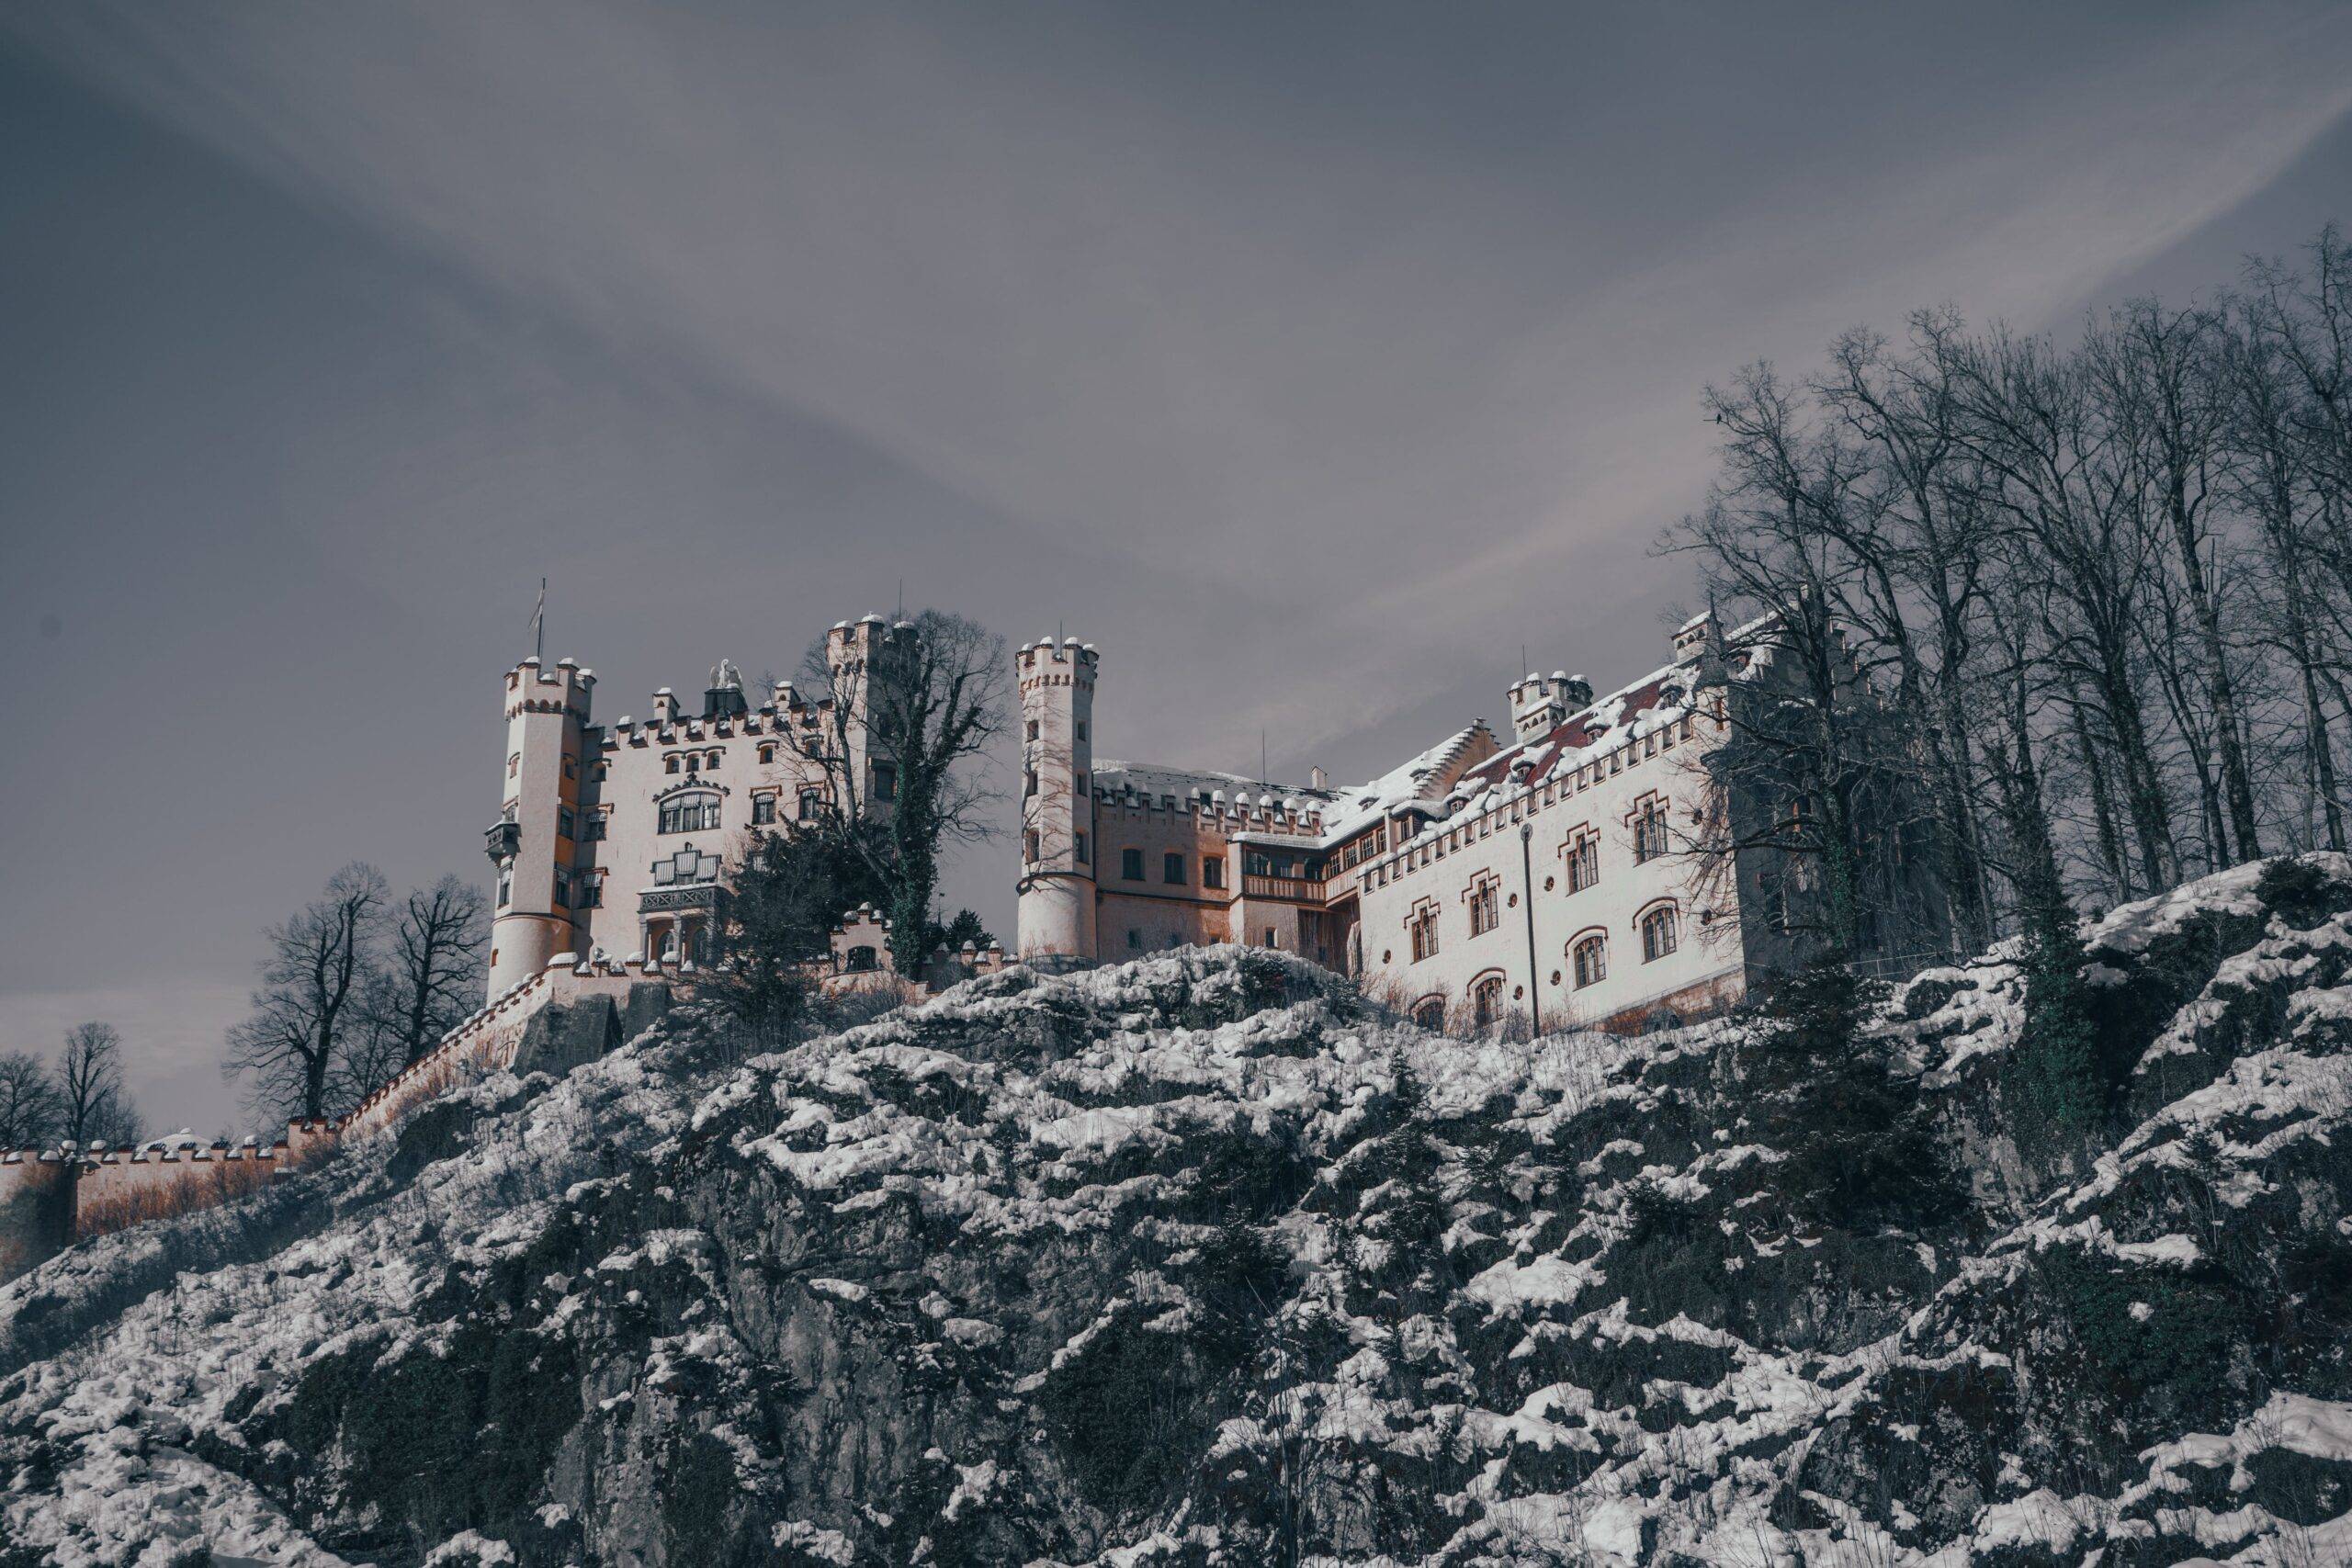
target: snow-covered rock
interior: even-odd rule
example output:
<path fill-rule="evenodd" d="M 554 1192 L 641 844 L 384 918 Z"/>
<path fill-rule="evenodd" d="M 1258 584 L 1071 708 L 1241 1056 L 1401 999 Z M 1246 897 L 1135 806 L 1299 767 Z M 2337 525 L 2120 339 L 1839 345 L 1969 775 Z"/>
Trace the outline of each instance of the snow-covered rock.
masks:
<path fill-rule="evenodd" d="M 1218 948 L 1056 978 L 1016 968 L 794 1050 L 733 1066 L 718 1024 L 690 1007 L 565 1077 L 498 1076 L 244 1204 L 144 1225 L 74 1248 L 0 1293 L 0 1562 L 372 1563 L 1616 1563 L 2323 1562 L 2352 1554 L 2352 868 L 2322 858 L 2220 877 L 2112 914 L 2086 932 L 2103 1121 L 2053 1132 L 2023 1110 L 2025 978 L 2014 949 L 1858 998 L 1825 982 L 1781 1011 L 1646 1037 L 1466 1043 L 1429 1036 L 1282 954 Z"/>

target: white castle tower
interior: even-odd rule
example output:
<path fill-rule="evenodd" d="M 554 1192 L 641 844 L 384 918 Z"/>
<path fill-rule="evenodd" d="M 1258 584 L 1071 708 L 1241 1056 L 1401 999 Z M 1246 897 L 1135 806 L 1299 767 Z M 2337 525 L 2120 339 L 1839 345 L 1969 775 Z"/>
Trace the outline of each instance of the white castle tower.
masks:
<path fill-rule="evenodd" d="M 1098 663 L 1097 650 L 1071 637 L 1057 642 L 1049 637 L 1017 650 L 1016 662 L 1023 718 L 1023 858 L 1018 903 L 1018 950 L 1023 961 L 1057 957 L 1090 959 L 1095 956 L 1096 852 L 1092 798 L 1091 715 Z"/>
<path fill-rule="evenodd" d="M 487 834 L 486 849 L 497 870 L 488 992 L 494 998 L 540 971 L 556 953 L 581 949 L 574 922 L 572 877 L 576 849 L 582 733 L 588 720 L 595 676 L 567 658 L 546 674 L 536 654 L 508 671 L 504 679 L 504 712 L 508 726 L 501 818 Z"/>

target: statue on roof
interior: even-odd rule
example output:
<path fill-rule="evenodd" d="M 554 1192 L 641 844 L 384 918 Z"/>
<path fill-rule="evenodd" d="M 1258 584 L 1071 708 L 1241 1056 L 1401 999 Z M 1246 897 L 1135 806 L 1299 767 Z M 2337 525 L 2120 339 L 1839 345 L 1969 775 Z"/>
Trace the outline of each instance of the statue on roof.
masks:
<path fill-rule="evenodd" d="M 710 687 L 714 690 L 738 690 L 741 688 L 742 681 L 740 670 L 731 660 L 723 658 L 710 671 Z"/>

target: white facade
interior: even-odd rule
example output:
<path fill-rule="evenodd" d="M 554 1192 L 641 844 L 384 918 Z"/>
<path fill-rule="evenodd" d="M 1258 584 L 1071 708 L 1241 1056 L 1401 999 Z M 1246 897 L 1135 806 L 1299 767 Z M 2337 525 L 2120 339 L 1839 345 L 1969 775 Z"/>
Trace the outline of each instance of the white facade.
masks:
<path fill-rule="evenodd" d="M 1673 662 L 1596 702 L 1581 677 L 1530 675 L 1512 688 L 1510 741 L 1476 723 L 1376 781 L 1340 790 L 1106 761 L 1080 769 L 1044 744 L 1025 761 L 1024 790 L 1033 802 L 1068 803 L 1069 827 L 1058 837 L 1038 831 L 1047 813 L 1031 810 L 1022 886 L 1022 947 L 1109 961 L 1178 943 L 1227 941 L 1283 947 L 1357 975 L 1369 990 L 1418 1013 L 1482 1026 L 1532 1016 L 1544 1028 L 1638 1021 L 1656 1010 L 1702 1011 L 1740 996 L 1758 964 L 1787 959 L 1777 924 L 1739 905 L 1752 882 L 1692 852 L 1711 793 L 1702 757 L 1725 735 L 1721 639 L 1703 617 L 1676 635 Z M 1089 717 L 1099 664 L 1092 649 L 1047 642 L 1020 650 L 1023 680 L 1081 657 Z M 1092 947 L 1069 897 L 1091 881 Z M 1062 851 L 1083 822 L 1087 863 L 1074 866 Z"/>
<path fill-rule="evenodd" d="M 810 814 L 842 807 L 829 769 L 816 758 L 845 729 L 851 775 L 859 781 L 858 811 L 888 813 L 893 780 L 867 753 L 862 712 L 835 726 L 832 694 L 803 694 L 783 681 L 755 705 L 723 660 L 695 713 L 685 710 L 667 687 L 654 694 L 650 716 L 601 727 L 590 722 L 594 674 L 565 660 L 548 674 L 535 657 L 508 671 L 504 685 L 508 728 L 502 813 L 487 841 L 498 874 L 489 987 L 493 998 L 537 973 L 559 953 L 684 964 L 706 960 L 723 928 L 730 872 L 752 829 L 786 829 Z M 866 675 L 912 627 L 874 615 L 835 626 L 827 636 L 833 688 L 859 706 Z"/>

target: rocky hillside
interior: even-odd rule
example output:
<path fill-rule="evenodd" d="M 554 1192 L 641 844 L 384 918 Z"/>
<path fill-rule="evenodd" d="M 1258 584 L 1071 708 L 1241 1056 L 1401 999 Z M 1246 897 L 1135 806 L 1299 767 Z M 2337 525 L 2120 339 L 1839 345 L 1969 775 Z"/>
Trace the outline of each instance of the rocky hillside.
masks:
<path fill-rule="evenodd" d="M 1815 975 L 1770 1014 L 1655 1036 L 1466 1044 L 1418 1032 L 1319 973 L 1263 952 L 1192 951 L 1064 979 L 1016 969 L 785 1055 L 733 1063 L 724 1033 L 689 1007 L 565 1078 L 498 1077 L 249 1205 L 135 1229 L 73 1250 L 0 1294 L 0 1563 L 2327 1563 L 2352 1558 L 2352 863 L 2317 859 L 2246 869 L 2113 914 L 2086 934 L 2095 1042 L 2068 1055 L 2038 1042 L 2013 954 L 1926 975 L 1891 994 Z"/>

